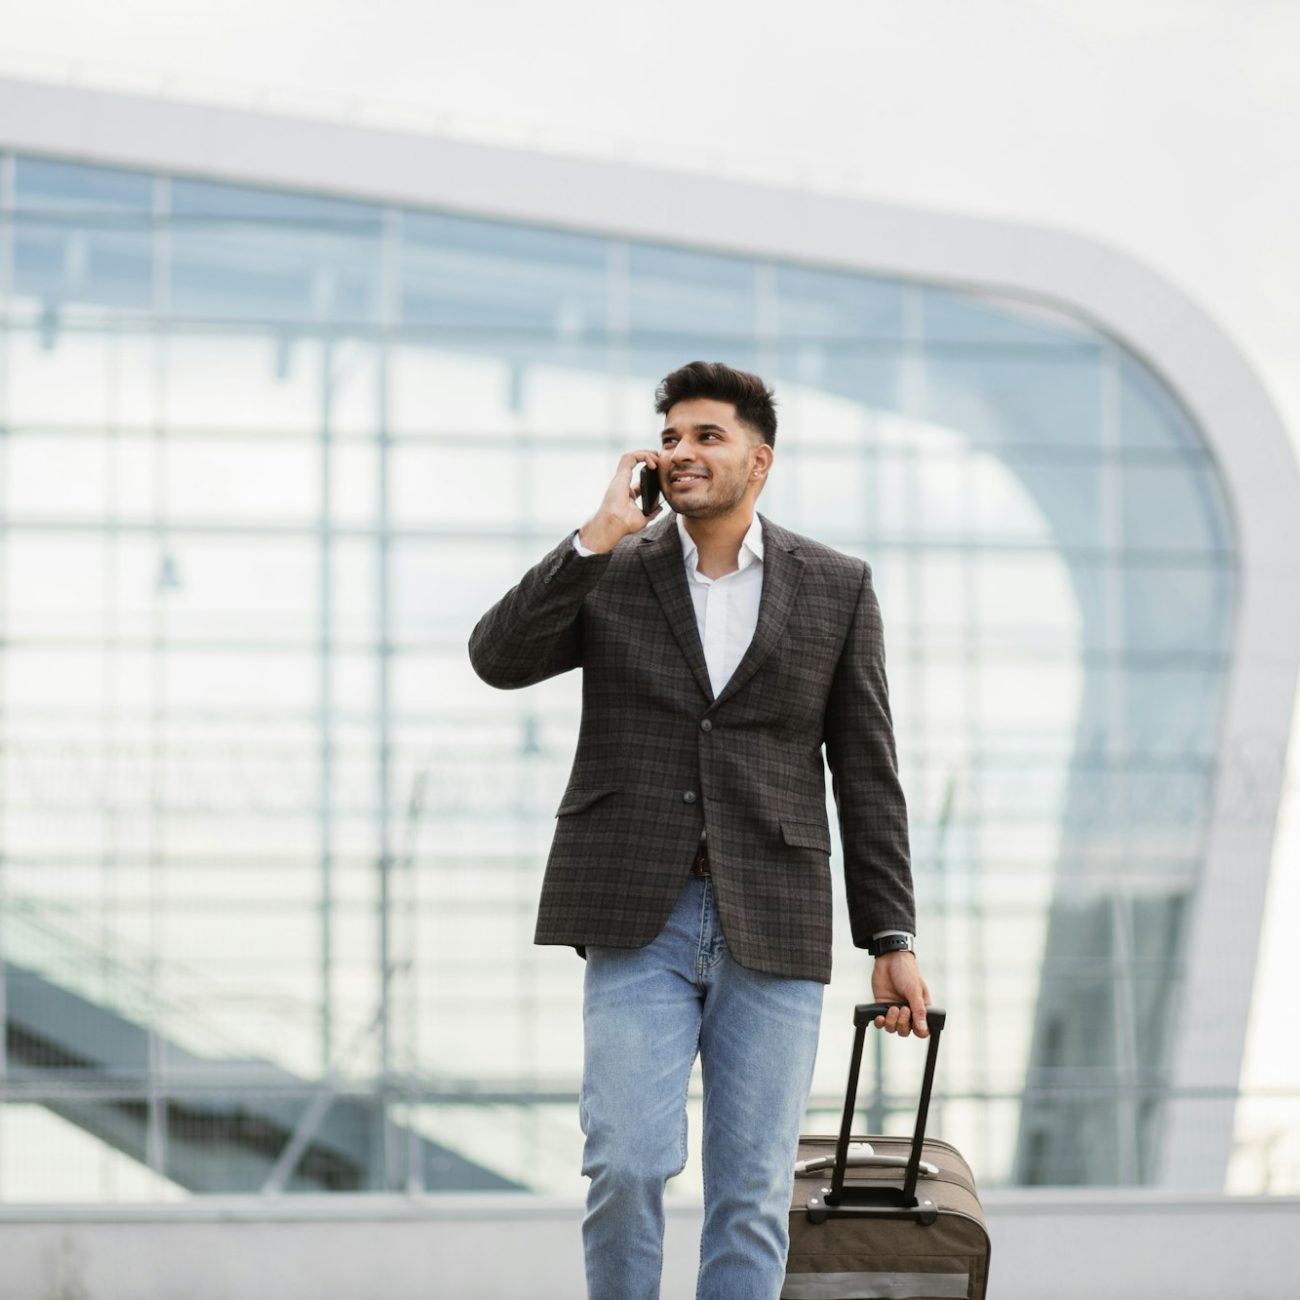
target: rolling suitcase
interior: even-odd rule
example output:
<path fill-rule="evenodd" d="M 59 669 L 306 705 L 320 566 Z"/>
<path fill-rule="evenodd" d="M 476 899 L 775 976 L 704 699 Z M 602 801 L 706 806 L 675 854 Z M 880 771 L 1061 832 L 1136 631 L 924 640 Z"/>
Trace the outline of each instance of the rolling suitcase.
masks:
<path fill-rule="evenodd" d="M 942 1009 L 931 1007 L 926 1014 L 931 1033 L 913 1138 L 851 1135 L 866 1029 L 889 1006 L 871 1004 L 855 1007 L 855 1037 L 840 1136 L 801 1136 L 790 1215 L 790 1244 L 782 1300 L 984 1300 L 988 1281 L 989 1241 L 971 1170 L 956 1149 L 944 1142 L 924 1139 L 940 1037 L 947 1017 Z"/>

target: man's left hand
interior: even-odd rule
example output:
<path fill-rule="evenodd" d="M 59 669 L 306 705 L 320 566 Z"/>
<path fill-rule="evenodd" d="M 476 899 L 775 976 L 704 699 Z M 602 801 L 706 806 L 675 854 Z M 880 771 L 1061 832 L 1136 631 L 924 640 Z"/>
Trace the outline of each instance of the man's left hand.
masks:
<path fill-rule="evenodd" d="M 873 1000 L 879 1002 L 905 1002 L 907 1006 L 891 1008 L 887 1015 L 875 1017 L 875 1026 L 905 1038 L 914 1031 L 919 1038 L 926 1038 L 929 1034 L 925 1016 L 926 1008 L 931 1002 L 930 990 L 920 971 L 915 955 L 905 950 L 883 954 L 875 959 L 871 980 Z"/>

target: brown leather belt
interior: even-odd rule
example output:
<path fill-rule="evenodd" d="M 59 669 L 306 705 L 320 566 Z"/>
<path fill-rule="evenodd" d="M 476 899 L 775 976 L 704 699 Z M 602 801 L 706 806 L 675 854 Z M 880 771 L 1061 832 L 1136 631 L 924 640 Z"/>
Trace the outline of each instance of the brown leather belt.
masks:
<path fill-rule="evenodd" d="M 696 854 L 691 866 L 691 874 L 698 877 L 709 877 L 711 874 L 706 843 L 702 839 L 697 848 Z"/>

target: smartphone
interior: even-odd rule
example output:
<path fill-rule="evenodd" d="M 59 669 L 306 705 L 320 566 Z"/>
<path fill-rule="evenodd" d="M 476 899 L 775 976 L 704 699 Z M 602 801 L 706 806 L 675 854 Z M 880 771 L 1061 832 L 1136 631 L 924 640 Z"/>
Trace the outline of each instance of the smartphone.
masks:
<path fill-rule="evenodd" d="M 653 469 L 648 466 L 643 465 L 640 478 L 640 492 L 642 513 L 647 516 L 653 514 L 659 501 L 661 488 L 657 469 Z"/>

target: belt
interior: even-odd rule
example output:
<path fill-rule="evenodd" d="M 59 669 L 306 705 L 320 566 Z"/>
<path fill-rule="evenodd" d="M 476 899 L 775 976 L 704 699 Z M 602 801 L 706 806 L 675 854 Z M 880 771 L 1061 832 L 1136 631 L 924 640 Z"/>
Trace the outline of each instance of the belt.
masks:
<path fill-rule="evenodd" d="M 708 856 L 707 845 L 702 839 L 697 848 L 696 854 L 691 866 L 691 875 L 698 877 L 707 877 L 711 875 Z"/>

